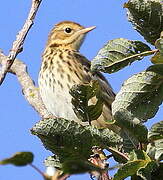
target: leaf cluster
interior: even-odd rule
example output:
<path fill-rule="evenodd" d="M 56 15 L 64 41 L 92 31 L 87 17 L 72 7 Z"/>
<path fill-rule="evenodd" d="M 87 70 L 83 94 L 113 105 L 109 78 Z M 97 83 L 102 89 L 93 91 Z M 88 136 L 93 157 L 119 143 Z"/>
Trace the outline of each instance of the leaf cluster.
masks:
<path fill-rule="evenodd" d="M 73 121 L 60 118 L 56 118 L 44 119 L 39 122 L 32 128 L 31 132 L 40 138 L 45 148 L 49 150 L 55 155 L 46 159 L 45 165 L 54 167 L 63 170 L 63 173 L 72 174 L 97 171 L 101 173 L 106 169 L 94 164 L 88 160 L 92 154 L 92 147 L 97 146 L 110 152 L 116 162 L 122 164 L 115 175 L 112 180 L 121 180 L 129 176 L 133 179 L 148 180 L 161 179 L 163 170 L 163 121 L 156 123 L 148 130 L 144 123 L 155 116 L 163 100 L 163 31 L 163 5 L 162 0 L 130 0 L 123 5 L 127 10 L 128 19 L 132 24 L 134 29 L 139 32 L 150 45 L 155 45 L 155 49 L 150 49 L 149 44 L 136 40 L 130 40 L 121 38 L 108 41 L 98 53 L 91 63 L 91 68 L 92 72 L 101 71 L 107 73 L 114 73 L 129 65 L 137 60 L 142 60 L 146 56 L 154 64 L 144 70 L 134 75 L 125 81 L 112 104 L 112 113 L 115 125 L 121 129 L 118 134 L 109 129 L 98 129 L 92 126 L 83 126 Z M 103 100 L 101 97 L 101 92 L 98 82 L 94 81 L 89 84 L 83 85 L 77 85 L 72 88 L 70 92 L 72 96 L 72 103 L 74 107 L 74 111 L 78 117 L 84 122 L 90 122 L 97 119 L 101 115 L 103 106 Z M 0 164 L 6 164 L 11 163 L 15 165 L 25 165 L 31 163 L 33 159 L 33 155 L 28 152 L 23 152 L 12 157 L 1 161 Z M 89 106 L 89 101 L 93 98 L 96 98 L 96 103 Z M 26 159 L 22 161 L 21 158 Z"/>
<path fill-rule="evenodd" d="M 107 73 L 114 73 L 129 65 L 137 60 L 142 60 L 146 56 L 154 55 L 149 59 L 154 64 L 143 71 L 134 75 L 124 82 L 119 92 L 118 92 L 112 105 L 112 112 L 115 123 L 121 129 L 119 135 L 108 129 L 100 129 L 90 126 L 82 126 L 72 121 L 59 118 L 55 119 L 43 119 L 32 128 L 32 133 L 38 136 L 41 140 L 46 148 L 57 155 L 50 160 L 52 166 L 62 169 L 65 172 L 70 174 L 96 171 L 100 171 L 100 167 L 88 162 L 88 159 L 92 153 L 91 146 L 98 146 L 109 151 L 117 162 L 122 164 L 113 179 L 120 180 L 130 176 L 139 179 L 153 179 L 156 172 L 161 172 L 162 167 L 161 160 L 163 160 L 163 126 L 162 121 L 153 125 L 149 131 L 144 123 L 155 116 L 163 100 L 163 42 L 163 36 L 161 33 L 163 25 L 163 6 L 161 0 L 130 0 L 123 5 L 127 10 L 128 19 L 136 30 L 144 37 L 144 39 L 152 45 L 155 44 L 156 49 L 152 50 L 149 45 L 143 42 L 121 38 L 108 41 L 93 60 L 91 64 L 91 68 L 92 72 L 101 71 Z M 103 101 L 100 96 L 101 92 L 98 83 L 95 81 L 89 84 L 83 85 L 77 85 L 72 88 L 70 92 L 72 96 L 72 103 L 74 107 L 74 111 L 78 117 L 84 122 L 90 122 L 96 119 L 101 115 L 103 106 Z M 96 105 L 88 105 L 91 98 L 97 98 Z M 60 166 L 57 165 L 60 161 Z"/>

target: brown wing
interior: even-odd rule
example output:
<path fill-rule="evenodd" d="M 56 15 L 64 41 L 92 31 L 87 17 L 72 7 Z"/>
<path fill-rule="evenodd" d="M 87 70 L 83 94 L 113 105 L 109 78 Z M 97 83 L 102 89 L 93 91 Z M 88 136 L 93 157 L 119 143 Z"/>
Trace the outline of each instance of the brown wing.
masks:
<path fill-rule="evenodd" d="M 98 81 L 100 86 L 103 93 L 102 94 L 104 100 L 106 104 L 106 105 L 110 106 L 110 104 L 114 101 L 115 95 L 111 86 L 104 76 L 103 77 L 102 73 L 98 72 L 94 72 L 92 73 L 90 69 L 91 63 L 90 65 L 90 61 L 89 61 L 83 56 L 79 53 L 75 53 L 76 58 L 82 62 L 79 63 L 81 63 L 83 67 L 83 71 L 85 71 L 85 75 L 88 77 L 85 78 L 85 82 L 87 83 L 91 81 L 92 80 L 96 80 Z"/>
<path fill-rule="evenodd" d="M 104 102 L 103 111 L 100 117 L 96 120 L 92 122 L 92 124 L 98 127 L 108 127 L 113 130 L 116 129 L 109 126 L 114 126 L 115 125 L 111 125 L 105 121 L 108 120 L 112 119 L 111 106 L 111 105 L 115 98 L 115 94 L 111 86 L 104 76 L 99 72 L 94 72 L 92 73 L 90 69 L 90 61 L 89 61 L 83 56 L 79 53 L 75 53 L 76 58 L 79 60 L 83 67 L 83 72 L 84 70 L 85 74 L 86 77 L 84 81 L 85 83 L 89 83 L 92 80 L 96 80 L 98 81 L 102 91 L 102 97 Z M 96 98 L 92 98 L 89 103 L 91 104 L 95 104 L 97 101 L 97 99 Z"/>

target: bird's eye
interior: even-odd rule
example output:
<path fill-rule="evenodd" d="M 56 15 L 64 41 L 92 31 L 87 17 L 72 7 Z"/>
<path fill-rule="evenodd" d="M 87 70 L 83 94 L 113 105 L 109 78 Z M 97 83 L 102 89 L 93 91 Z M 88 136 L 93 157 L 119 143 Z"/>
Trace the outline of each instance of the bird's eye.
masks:
<path fill-rule="evenodd" d="M 67 33 L 71 33 L 72 31 L 72 29 L 68 27 L 66 28 L 65 29 L 66 34 Z"/>

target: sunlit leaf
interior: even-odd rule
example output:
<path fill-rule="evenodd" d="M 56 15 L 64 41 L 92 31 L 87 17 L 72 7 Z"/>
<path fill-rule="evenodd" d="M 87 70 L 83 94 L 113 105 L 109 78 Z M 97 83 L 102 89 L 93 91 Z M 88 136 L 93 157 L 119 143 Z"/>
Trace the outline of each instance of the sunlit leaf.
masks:
<path fill-rule="evenodd" d="M 160 34 L 163 28 L 163 4 L 162 0 L 129 0 L 128 2 L 124 4 L 124 7 L 127 8 L 128 19 L 132 24 L 135 30 L 136 29 L 149 43 L 154 44 L 156 40 L 160 37 Z"/>
<path fill-rule="evenodd" d="M 160 140 L 156 140 L 151 143 L 148 144 L 147 148 L 147 152 L 150 157 L 155 160 L 159 161 L 163 160 L 163 139 L 158 139 Z"/>
<path fill-rule="evenodd" d="M 46 148 L 58 156 L 61 163 L 62 163 L 67 159 L 65 158 L 76 157 L 86 160 L 85 159 L 89 158 L 91 151 L 92 146 L 97 145 L 103 148 L 107 147 L 108 146 L 113 147 L 121 144 L 121 138 L 117 135 L 108 129 L 102 130 L 98 130 L 98 129 L 91 126 L 87 126 L 85 127 L 73 121 L 69 121 L 61 118 L 56 118 L 58 119 L 45 119 L 38 122 L 31 130 L 33 134 L 38 136 L 41 140 Z"/>
<path fill-rule="evenodd" d="M 144 122 L 153 117 L 157 112 L 161 103 L 162 103 L 163 99 L 163 65 L 159 64 L 161 65 L 156 65 L 150 66 L 147 70 L 134 75 L 126 81 L 124 83 L 119 92 L 116 96 L 115 100 L 112 105 L 112 112 L 115 117 L 117 113 L 126 112 L 126 114 L 131 114 L 132 118 L 137 120 L 141 122 Z"/>
<path fill-rule="evenodd" d="M 157 123 L 152 126 L 148 133 L 148 136 L 149 140 L 155 141 L 153 140 L 163 139 L 163 121 L 161 121 Z"/>
<path fill-rule="evenodd" d="M 133 62 L 137 60 L 140 60 L 145 56 L 152 54 L 154 54 L 150 52 L 150 48 L 147 45 L 140 41 L 132 41 L 127 39 L 122 38 L 111 40 L 110 40 L 98 53 L 91 63 L 91 69 L 94 71 L 101 71 L 109 73 L 113 73 L 129 65 Z"/>
<path fill-rule="evenodd" d="M 133 175 L 137 177 L 137 179 L 139 179 L 138 176 L 145 180 L 151 179 L 151 173 L 157 169 L 158 167 L 156 162 L 151 160 L 150 158 L 145 151 L 139 150 L 133 150 L 129 155 L 130 160 L 122 167 L 118 170 L 117 175 L 115 175 L 116 178 L 120 180 L 120 178 L 125 178 L 129 176 L 133 176 Z"/>
<path fill-rule="evenodd" d="M 163 160 L 163 139 L 159 139 L 161 140 L 156 140 L 155 143 L 156 151 L 155 155 L 155 159 L 159 161 Z"/>
<path fill-rule="evenodd" d="M 154 159 L 159 160 L 157 161 L 162 160 L 163 160 L 163 121 L 161 121 L 159 122 L 154 124 L 151 128 L 148 133 L 148 138 L 151 143 L 148 146 L 147 151 L 150 156 Z"/>
<path fill-rule="evenodd" d="M 50 156 L 45 159 L 44 163 L 46 167 L 52 167 L 61 169 L 62 167 L 62 165 L 58 156 L 54 155 L 52 156 Z"/>
<path fill-rule="evenodd" d="M 139 169 L 146 166 L 149 162 L 150 161 L 144 160 L 134 160 L 136 161 L 131 161 L 125 164 L 120 168 L 119 169 L 115 175 L 114 176 L 113 180 L 121 180 L 133 175 L 136 174 Z"/>
<path fill-rule="evenodd" d="M 29 152 L 17 152 L 17 153 L 12 156 L 13 157 L 7 158 L 5 159 L 0 161 L 0 163 L 1 165 L 12 164 L 16 166 L 24 166 L 32 163 L 33 161 L 33 153 Z"/>

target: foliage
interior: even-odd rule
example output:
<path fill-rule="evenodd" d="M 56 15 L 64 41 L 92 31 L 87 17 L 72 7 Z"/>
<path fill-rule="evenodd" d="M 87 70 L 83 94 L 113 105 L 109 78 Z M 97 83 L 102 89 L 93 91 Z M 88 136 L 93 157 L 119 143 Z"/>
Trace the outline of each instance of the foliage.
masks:
<path fill-rule="evenodd" d="M 110 130 L 109 129 L 99 130 L 96 128 L 91 126 L 87 126 L 83 127 L 83 126 L 73 121 L 66 120 L 61 118 L 56 118 L 58 119 L 46 119 L 42 120 L 35 125 L 32 129 L 32 134 L 37 135 L 41 140 L 46 148 L 52 152 L 57 154 L 58 155 L 61 162 L 66 161 L 64 160 L 71 157 L 75 157 L 79 159 L 87 160 L 91 154 L 91 148 L 95 145 L 97 145 L 104 148 L 109 147 L 115 147 L 118 145 L 122 144 L 121 139 L 119 136 Z"/>
<path fill-rule="evenodd" d="M 163 12 L 162 8 L 163 4 L 162 5 L 162 0 L 129 0 L 128 2 L 124 4 L 124 7 L 128 9 L 127 10 L 128 19 L 132 24 L 135 30 L 137 30 L 149 43 L 154 44 L 156 40 L 160 37 L 160 34 L 162 30 L 163 24 Z"/>
<path fill-rule="evenodd" d="M 1 160 L 0 163 L 1 165 L 12 164 L 16 166 L 24 166 L 32 163 L 33 159 L 33 154 L 30 152 L 17 152 L 17 153 L 12 156 L 12 157 Z"/>
<path fill-rule="evenodd" d="M 150 55 L 150 47 L 140 41 L 132 41 L 127 39 L 121 38 L 117 39 L 116 39 L 108 41 L 106 45 L 98 52 L 97 56 L 93 59 L 92 64 L 92 70 L 95 71 L 101 71 L 109 73 L 113 73 L 129 65 L 133 62 L 137 60 L 141 60 L 144 56 Z"/>
<path fill-rule="evenodd" d="M 103 103 L 101 99 L 100 98 L 100 87 L 97 81 L 93 81 L 91 84 L 83 85 L 74 85 L 70 91 L 70 95 L 71 94 L 73 98 L 72 97 L 72 102 L 74 109 L 74 111 L 80 120 L 81 119 L 83 122 L 88 121 L 89 121 L 89 124 L 92 120 L 96 120 L 101 115 L 102 111 Z M 89 105 L 89 100 L 94 97 L 98 99 L 95 105 Z"/>
<path fill-rule="evenodd" d="M 63 171 L 64 173 L 71 174 L 83 173 L 88 172 L 92 174 L 97 171 L 100 175 L 107 171 L 106 161 L 108 158 L 103 151 L 103 148 L 110 152 L 116 162 L 120 163 L 120 167 L 112 180 L 121 180 L 129 176 L 133 179 L 153 180 L 157 177 L 158 180 L 162 178 L 163 166 L 162 162 L 163 158 L 163 120 L 153 125 L 149 131 L 143 123 L 147 121 L 155 116 L 163 100 L 163 32 L 161 32 L 163 28 L 163 5 L 162 0 L 130 0 L 123 5 L 127 10 L 128 19 L 136 30 L 143 36 L 145 40 L 157 48 L 152 51 L 149 46 L 143 42 L 130 40 L 122 38 L 111 40 L 98 52 L 96 57 L 92 60 L 91 68 L 92 72 L 99 71 L 110 73 L 116 72 L 129 65 L 136 60 L 142 60 L 144 56 L 154 55 L 149 59 L 154 64 L 143 71 L 134 75 L 125 81 L 116 96 L 115 100 L 112 104 L 112 113 L 115 125 L 121 130 L 118 134 L 108 129 L 100 129 L 90 126 L 83 126 L 73 121 L 60 118 L 54 118 L 44 119 L 40 121 L 32 128 L 31 132 L 41 140 L 46 149 L 50 150 L 54 155 L 45 160 L 45 165 L 54 167 Z M 97 119 L 102 113 L 103 102 L 101 98 L 101 91 L 97 82 L 94 81 L 89 84 L 83 85 L 77 85 L 72 88 L 70 92 L 72 96 L 72 103 L 74 107 L 74 111 L 78 117 L 85 123 L 89 123 L 93 120 Z M 0 164 L 12 164 L 22 166 L 33 162 L 33 155 L 28 152 L 17 153 L 17 154 L 10 158 L 0 161 Z M 96 98 L 96 105 L 88 105 L 91 98 Z M 100 147 L 95 150 L 91 148 L 95 146 Z"/>

